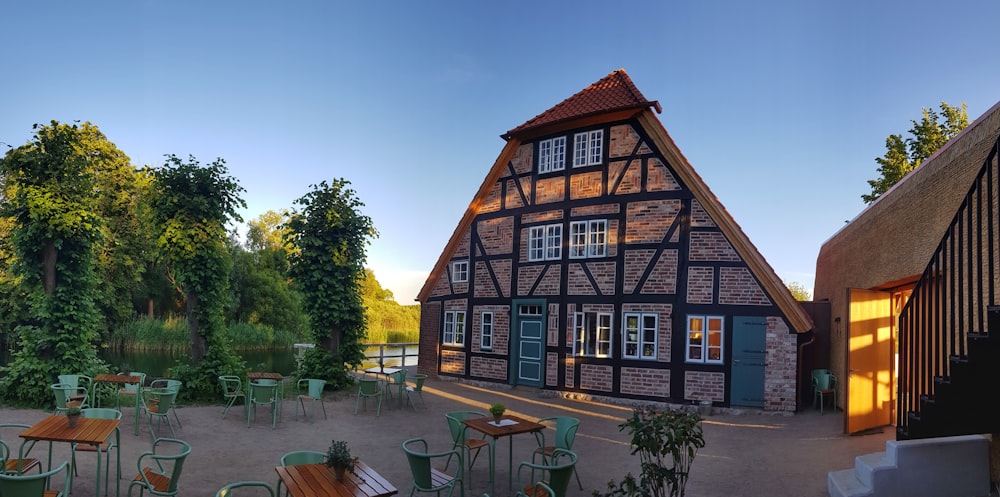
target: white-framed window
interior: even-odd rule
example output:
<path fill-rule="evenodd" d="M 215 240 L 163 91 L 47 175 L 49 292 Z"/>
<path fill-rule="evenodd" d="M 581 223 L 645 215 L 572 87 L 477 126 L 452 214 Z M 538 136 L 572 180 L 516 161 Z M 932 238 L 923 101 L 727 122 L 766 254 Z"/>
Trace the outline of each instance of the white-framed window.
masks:
<path fill-rule="evenodd" d="M 574 159 L 573 166 L 578 167 L 602 164 L 603 138 L 603 130 L 594 130 L 588 132 L 578 133 L 574 135 Z"/>
<path fill-rule="evenodd" d="M 574 314 L 574 352 L 576 356 L 599 357 L 611 357 L 611 328 L 613 316 L 611 313 L 589 312 L 579 312 Z"/>
<path fill-rule="evenodd" d="M 687 317 L 687 329 L 686 362 L 718 364 L 723 363 L 724 321 L 723 316 L 696 316 L 692 315 Z"/>
<path fill-rule="evenodd" d="M 443 342 L 445 345 L 464 346 L 465 332 L 465 311 L 446 311 L 444 316 L 443 335 Z"/>
<path fill-rule="evenodd" d="M 553 260 L 557 260 L 561 258 L 562 238 L 562 224 L 550 224 L 552 225 L 538 226 L 529 228 L 528 255 L 528 261 Z"/>
<path fill-rule="evenodd" d="M 494 314 L 492 311 L 485 311 L 481 313 L 481 339 L 480 348 L 486 350 L 491 350 L 493 346 L 493 336 Z"/>
<path fill-rule="evenodd" d="M 469 260 L 461 260 L 459 261 L 452 261 L 451 266 L 452 271 L 451 273 L 452 283 L 459 283 L 468 282 L 468 272 Z"/>
<path fill-rule="evenodd" d="M 538 173 L 544 173 L 565 170 L 566 137 L 564 136 L 554 138 L 540 141 L 539 146 Z"/>
<path fill-rule="evenodd" d="M 569 258 L 585 258 L 602 257 L 606 256 L 607 250 L 607 220 L 592 220 L 588 221 L 575 221 L 570 224 L 569 253 Z"/>
<path fill-rule="evenodd" d="M 655 360 L 657 353 L 657 343 L 658 315 L 654 313 L 625 313 L 623 320 L 623 357 L 634 359 L 648 359 Z"/>

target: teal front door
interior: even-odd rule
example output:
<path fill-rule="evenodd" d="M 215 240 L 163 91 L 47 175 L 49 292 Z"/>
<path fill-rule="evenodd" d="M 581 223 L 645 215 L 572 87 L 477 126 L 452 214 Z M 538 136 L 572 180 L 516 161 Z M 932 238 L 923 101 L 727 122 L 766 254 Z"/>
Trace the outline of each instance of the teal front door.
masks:
<path fill-rule="evenodd" d="M 542 386 L 544 344 L 545 338 L 543 322 L 545 322 L 544 309 L 544 301 L 519 301 L 514 306 L 516 314 L 514 340 L 511 358 L 511 364 L 513 384 L 538 387 Z"/>
<path fill-rule="evenodd" d="M 730 404 L 735 405 L 753 407 L 764 407 L 764 380 L 766 353 L 766 318 L 759 316 L 748 317 L 736 315 L 733 319 L 732 364 L 730 382 Z"/>

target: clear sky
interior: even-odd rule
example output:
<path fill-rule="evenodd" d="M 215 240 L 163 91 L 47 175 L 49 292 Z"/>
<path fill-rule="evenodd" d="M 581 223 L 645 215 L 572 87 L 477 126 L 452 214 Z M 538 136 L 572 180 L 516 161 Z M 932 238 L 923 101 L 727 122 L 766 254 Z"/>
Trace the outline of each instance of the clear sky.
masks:
<path fill-rule="evenodd" d="M 643 1 L 308 1 L 64 0 L 6 2 L 0 9 L 0 142 L 17 146 L 29 141 L 33 123 L 92 121 L 138 165 L 163 165 L 163 154 L 192 155 L 205 164 L 221 156 L 245 190 L 246 221 L 266 211 L 288 208 L 319 181 L 346 178 L 381 234 L 369 248 L 367 264 L 401 304 L 411 303 L 504 144 L 499 136 L 619 68 L 624 68 L 644 95 L 664 106 L 660 119 L 686 157 L 783 280 L 811 287 L 820 245 L 861 210 L 888 134 L 906 133 L 923 108 L 965 102 L 972 120 L 1000 101 L 999 2 L 992 0 L 913 0 Z"/>

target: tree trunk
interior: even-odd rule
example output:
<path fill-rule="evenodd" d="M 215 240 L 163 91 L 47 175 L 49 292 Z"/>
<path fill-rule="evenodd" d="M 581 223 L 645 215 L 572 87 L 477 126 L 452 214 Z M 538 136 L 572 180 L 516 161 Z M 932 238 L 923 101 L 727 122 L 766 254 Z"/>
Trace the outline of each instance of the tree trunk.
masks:
<path fill-rule="evenodd" d="M 147 317 L 151 320 L 154 316 L 154 299 L 152 298 L 148 298 L 147 301 Z"/>
<path fill-rule="evenodd" d="M 57 251 L 55 245 L 54 240 L 48 239 L 43 249 L 43 287 L 45 294 L 49 295 L 53 294 L 56 286 L 56 273 Z"/>
<path fill-rule="evenodd" d="M 205 342 L 200 333 L 200 324 L 197 318 L 195 311 L 197 307 L 198 296 L 194 293 L 189 293 L 185 299 L 187 320 L 191 342 L 191 354 L 192 364 L 198 365 L 204 357 L 206 349 Z"/>

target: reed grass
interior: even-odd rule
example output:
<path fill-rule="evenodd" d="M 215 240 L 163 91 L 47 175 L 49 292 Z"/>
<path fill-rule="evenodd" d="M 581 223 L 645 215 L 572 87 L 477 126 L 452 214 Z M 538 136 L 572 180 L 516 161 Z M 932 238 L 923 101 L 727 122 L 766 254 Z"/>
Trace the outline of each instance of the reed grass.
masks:
<path fill-rule="evenodd" d="M 150 318 L 138 318 L 113 331 L 109 345 L 114 349 L 133 351 L 149 351 L 179 353 L 187 353 L 190 349 L 190 337 L 186 320 L 175 316 L 169 316 L 164 319 Z M 232 323 L 227 326 L 227 335 L 234 350 L 263 350 L 289 348 L 298 341 L 298 336 L 286 330 L 275 330 L 268 326 L 244 323 Z"/>

